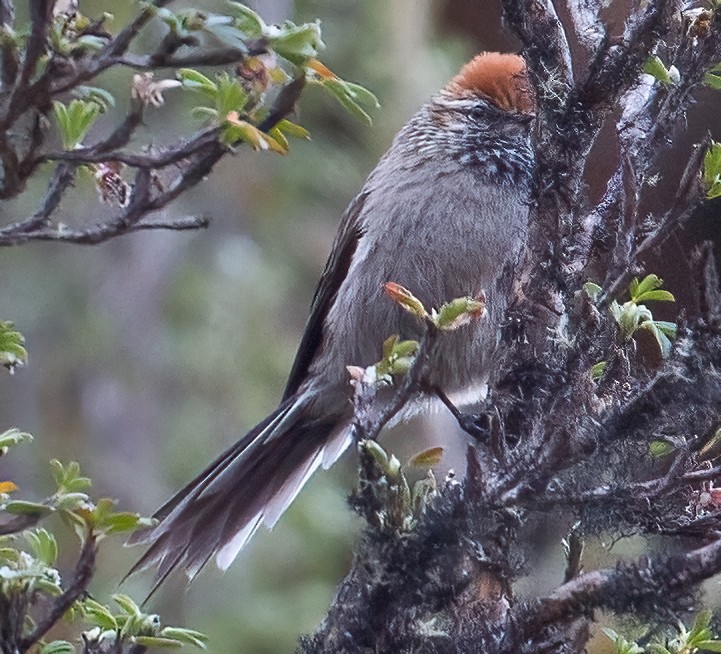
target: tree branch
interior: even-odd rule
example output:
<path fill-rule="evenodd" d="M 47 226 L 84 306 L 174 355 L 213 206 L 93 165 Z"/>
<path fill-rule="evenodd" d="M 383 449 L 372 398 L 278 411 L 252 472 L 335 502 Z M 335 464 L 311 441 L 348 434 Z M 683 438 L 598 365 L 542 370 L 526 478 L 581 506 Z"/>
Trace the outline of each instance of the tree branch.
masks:
<path fill-rule="evenodd" d="M 721 538 L 705 546 L 683 554 L 649 560 L 642 560 L 634 564 L 621 565 L 615 569 L 598 570 L 580 575 L 560 587 L 552 593 L 535 601 L 526 623 L 526 627 L 535 631 L 539 626 L 548 625 L 584 615 L 592 608 L 605 608 L 624 612 L 634 609 L 653 610 L 661 596 L 676 596 L 687 593 L 688 589 L 721 572 Z"/>

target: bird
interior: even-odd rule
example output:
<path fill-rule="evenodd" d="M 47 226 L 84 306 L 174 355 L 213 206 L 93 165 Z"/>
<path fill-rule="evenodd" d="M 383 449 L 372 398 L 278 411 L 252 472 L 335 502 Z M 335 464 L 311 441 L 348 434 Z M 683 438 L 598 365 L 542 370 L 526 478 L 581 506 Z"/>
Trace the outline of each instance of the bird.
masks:
<path fill-rule="evenodd" d="M 150 544 L 130 573 L 154 566 L 156 587 L 176 568 L 183 569 L 191 581 L 215 554 L 218 567 L 225 571 L 260 526 L 273 527 L 317 468 L 329 468 L 352 443 L 352 390 L 346 366 L 369 366 L 378 360 L 383 340 L 395 333 L 406 339 L 420 339 L 424 328 L 420 321 L 384 296 L 383 286 L 390 281 L 406 287 L 429 308 L 458 297 L 485 297 L 486 311 L 482 318 L 442 335 L 428 368 L 429 387 L 440 389 L 458 408 L 477 402 L 485 394 L 499 337 L 513 294 L 514 276 L 527 238 L 534 166 L 533 141 L 535 98 L 522 56 L 483 51 L 474 58 L 407 121 L 344 214 L 311 303 L 310 314 L 279 406 L 194 478 L 155 513 L 156 524 L 137 534 L 131 542 Z M 420 393 L 405 408 L 404 417 L 429 408 L 432 399 Z"/>

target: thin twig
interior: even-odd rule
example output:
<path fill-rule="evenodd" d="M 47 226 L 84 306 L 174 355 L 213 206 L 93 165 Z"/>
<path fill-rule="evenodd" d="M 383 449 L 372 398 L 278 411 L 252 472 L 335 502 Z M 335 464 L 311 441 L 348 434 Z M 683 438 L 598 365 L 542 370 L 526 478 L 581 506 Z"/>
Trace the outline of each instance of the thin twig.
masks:
<path fill-rule="evenodd" d="M 640 244 L 629 252 L 626 263 L 621 272 L 613 279 L 604 281 L 604 295 L 599 301 L 599 306 L 605 307 L 622 292 L 636 272 L 636 266 L 649 254 L 658 249 L 675 230 L 687 222 L 697 209 L 704 198 L 701 190 L 700 177 L 705 155 L 711 140 L 708 134 L 701 143 L 697 145 L 687 164 L 673 205 L 660 221 L 658 227 L 651 232 Z"/>
<path fill-rule="evenodd" d="M 5 236 L 0 233 L 0 246 L 18 245 L 31 241 L 52 241 L 78 244 L 83 245 L 95 245 L 115 237 L 134 232 L 152 230 L 186 231 L 207 228 L 211 220 L 205 216 L 189 216 L 185 217 L 164 220 L 160 219 L 126 224 L 120 219 L 109 223 L 94 225 L 90 227 L 70 229 L 66 227 L 46 228 L 40 228 L 32 231 Z"/>

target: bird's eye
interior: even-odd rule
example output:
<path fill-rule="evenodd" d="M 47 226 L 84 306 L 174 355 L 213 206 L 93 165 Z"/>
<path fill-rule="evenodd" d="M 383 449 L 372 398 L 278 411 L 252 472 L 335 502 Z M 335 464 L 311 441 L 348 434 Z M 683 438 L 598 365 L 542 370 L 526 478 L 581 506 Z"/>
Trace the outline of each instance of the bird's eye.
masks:
<path fill-rule="evenodd" d="M 480 120 L 484 115 L 484 108 L 480 105 L 476 105 L 471 109 L 470 114 L 471 118 L 475 120 Z"/>

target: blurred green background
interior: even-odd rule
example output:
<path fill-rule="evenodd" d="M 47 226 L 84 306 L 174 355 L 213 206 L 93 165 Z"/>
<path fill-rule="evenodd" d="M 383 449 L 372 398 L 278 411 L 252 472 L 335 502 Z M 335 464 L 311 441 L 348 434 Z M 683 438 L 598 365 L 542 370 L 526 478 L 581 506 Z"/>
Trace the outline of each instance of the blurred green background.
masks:
<path fill-rule="evenodd" d="M 275 406 L 284 386 L 314 288 L 342 212 L 402 123 L 472 55 L 482 49 L 514 49 L 514 43 L 502 32 L 497 3 L 419 0 L 266 0 L 248 3 L 269 21 L 320 19 L 327 48 L 322 61 L 342 77 L 370 88 L 383 103 L 372 128 L 359 123 L 315 88 L 303 94 L 297 120 L 312 132 L 311 142 L 294 141 L 288 157 L 253 153 L 246 147 L 222 161 L 210 177 L 166 210 L 174 215 L 208 214 L 214 219 L 208 231 L 189 233 L 139 233 L 93 247 L 39 243 L 0 250 L 0 319 L 13 320 L 27 338 L 31 363 L 13 377 L 0 374 L 0 430 L 14 425 L 35 435 L 36 443 L 16 449 L 1 473 L 17 482 L 25 497 L 51 488 L 47 459 L 78 460 L 94 482 L 94 495 L 119 498 L 120 506 L 148 514 Z M 359 526 L 345 504 L 355 479 L 352 454 L 336 467 L 316 476 L 272 533 L 262 530 L 224 576 L 211 564 L 187 590 L 182 577 L 169 581 L 149 605 L 168 623 L 186 625 L 210 634 L 210 653 L 248 652 L 261 654 L 292 651 L 298 635 L 315 629 L 349 565 L 352 543 Z M 171 92 L 163 109 L 151 109 L 137 141 L 161 144 L 194 128 L 187 97 Z M 538 574 L 523 583 L 528 593 L 559 583 L 563 561 L 558 535 L 563 524 L 539 527 Z M 104 545 L 92 593 L 103 602 L 140 552 L 112 542 Z M 62 206 L 61 219 L 75 224 L 107 216 L 90 182 L 81 180 Z M 44 179 L 18 199 L 1 206 L 3 224 L 35 210 Z M 120 26 L 131 16 L 135 3 L 81 2 L 80 9 L 91 17 L 109 9 Z M 118 97 L 117 117 L 125 110 L 131 70 L 109 72 L 101 82 Z M 389 447 L 409 454 L 424 448 L 415 423 Z M 122 588 L 139 599 L 149 590 L 150 575 L 139 575 Z M 460 462 L 462 437 L 441 470 Z M 222 2 L 197 1 L 192 6 L 222 10 Z M 66 541 L 66 565 L 71 566 L 75 543 Z M 147 32 L 137 46 L 149 45 L 158 35 Z M 643 551 L 643 544 L 629 544 L 627 554 Z"/>

